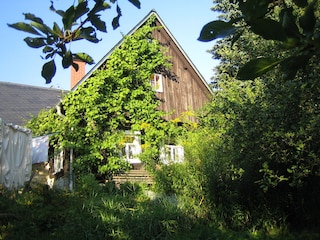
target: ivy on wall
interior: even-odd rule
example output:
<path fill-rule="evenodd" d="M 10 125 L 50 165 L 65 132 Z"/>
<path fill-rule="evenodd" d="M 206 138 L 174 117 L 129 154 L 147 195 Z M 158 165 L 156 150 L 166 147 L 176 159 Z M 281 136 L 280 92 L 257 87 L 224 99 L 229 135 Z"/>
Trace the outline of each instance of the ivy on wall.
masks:
<path fill-rule="evenodd" d="M 166 137 L 172 123 L 163 121 L 164 113 L 156 109 L 160 103 L 150 85 L 150 76 L 159 69 L 170 69 L 168 58 L 164 56 L 165 49 L 153 38 L 151 33 L 157 27 L 151 26 L 155 18 L 150 18 L 147 23 L 130 36 L 126 36 L 121 46 L 114 50 L 104 66 L 97 70 L 75 91 L 71 92 L 64 97 L 61 104 L 64 116 L 59 116 L 55 109 L 40 113 L 38 117 L 30 121 L 28 127 L 32 129 L 35 134 L 39 135 L 51 132 L 60 132 L 54 137 L 56 142 L 65 147 L 74 149 L 76 154 L 76 169 L 81 172 L 90 172 L 102 177 L 108 177 L 113 173 L 124 169 L 128 164 L 121 159 L 119 152 L 124 134 L 124 130 L 136 131 L 138 130 L 144 132 L 142 139 L 144 148 L 150 149 L 146 153 L 147 159 L 157 159 L 157 146 L 165 141 Z M 169 135 L 174 136 L 175 132 Z"/>

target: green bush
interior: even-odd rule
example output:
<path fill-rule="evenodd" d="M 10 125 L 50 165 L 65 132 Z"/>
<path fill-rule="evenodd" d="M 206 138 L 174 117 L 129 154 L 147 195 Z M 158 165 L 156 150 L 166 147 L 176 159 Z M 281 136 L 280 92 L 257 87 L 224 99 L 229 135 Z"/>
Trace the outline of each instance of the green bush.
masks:
<path fill-rule="evenodd" d="M 155 184 L 155 188 L 157 192 L 161 192 L 168 195 L 179 194 L 183 192 L 187 184 L 185 181 L 186 181 L 186 166 L 183 164 L 172 164 L 168 165 L 161 165 L 161 168 L 156 171 L 155 170 L 154 176 Z"/>

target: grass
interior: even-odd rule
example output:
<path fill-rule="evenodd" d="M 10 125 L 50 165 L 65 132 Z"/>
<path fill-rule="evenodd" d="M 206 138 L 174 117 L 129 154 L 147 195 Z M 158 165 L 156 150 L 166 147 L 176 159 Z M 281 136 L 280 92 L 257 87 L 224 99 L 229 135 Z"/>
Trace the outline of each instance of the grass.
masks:
<path fill-rule="evenodd" d="M 308 233 L 267 235 L 256 231 L 249 231 L 236 232 L 224 229 L 213 223 L 203 210 L 184 197 L 155 196 L 151 198 L 146 193 L 146 186 L 134 184 L 124 184 L 118 190 L 112 183 L 102 187 L 89 178 L 78 184 L 78 189 L 73 193 L 48 189 L 40 186 L 29 191 L 22 192 L 1 190 L 0 201 L 0 239 L 75 239 L 79 240 L 84 239 L 199 239 L 281 239 L 295 240 L 300 239 L 320 239 L 320 234 L 314 233 Z"/>

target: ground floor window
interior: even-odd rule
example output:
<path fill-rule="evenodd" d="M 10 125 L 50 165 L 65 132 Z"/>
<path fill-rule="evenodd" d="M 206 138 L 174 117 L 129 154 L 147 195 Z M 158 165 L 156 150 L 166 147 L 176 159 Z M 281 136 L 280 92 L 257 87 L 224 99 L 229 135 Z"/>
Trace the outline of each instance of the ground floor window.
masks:
<path fill-rule="evenodd" d="M 141 145 L 140 134 L 141 133 L 137 131 L 135 132 L 126 132 L 124 139 L 124 142 L 122 150 L 122 156 L 130 163 L 141 163 L 140 159 L 139 158 L 139 154 L 141 154 L 142 150 Z"/>
<path fill-rule="evenodd" d="M 160 158 L 161 160 L 164 164 L 177 163 L 183 162 L 184 158 L 184 149 L 182 146 L 176 145 L 166 145 L 161 149 L 161 153 Z"/>

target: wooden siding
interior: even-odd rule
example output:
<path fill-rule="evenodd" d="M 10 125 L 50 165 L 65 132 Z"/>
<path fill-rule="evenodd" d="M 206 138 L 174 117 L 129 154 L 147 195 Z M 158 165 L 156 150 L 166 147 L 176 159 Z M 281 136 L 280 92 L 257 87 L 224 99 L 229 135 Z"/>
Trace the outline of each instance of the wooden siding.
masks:
<path fill-rule="evenodd" d="M 179 48 L 171 38 L 164 28 L 154 31 L 153 35 L 167 50 L 166 54 L 170 56 L 172 64 L 172 73 L 177 76 L 176 80 L 169 79 L 169 77 L 163 77 L 163 92 L 157 94 L 157 96 L 162 102 L 159 109 L 171 114 L 166 116 L 166 120 L 171 120 L 179 117 L 183 113 L 190 110 L 196 111 L 202 107 L 208 102 L 212 95 L 210 91 L 199 76 L 192 65 L 187 60 Z M 195 121 L 192 117 L 188 119 Z"/>
<path fill-rule="evenodd" d="M 151 16 L 156 16 L 156 24 L 162 28 L 158 29 L 153 32 L 153 37 L 159 41 L 166 49 L 166 55 L 170 56 L 172 64 L 171 74 L 177 77 L 174 80 L 166 76 L 163 76 L 163 92 L 155 94 L 161 101 L 159 109 L 167 113 L 166 120 L 171 120 L 180 117 L 182 113 L 189 111 L 197 111 L 207 103 L 211 99 L 212 95 L 207 84 L 190 60 L 185 54 L 181 48 L 155 11 L 153 9 L 136 27 L 132 29 L 128 36 L 132 34 L 144 24 L 146 23 Z M 113 48 L 71 89 L 75 91 L 79 85 L 91 76 L 95 70 L 103 67 L 114 50 L 122 44 L 123 40 L 122 40 Z M 193 121 L 197 120 L 193 117 L 188 118 Z"/>

